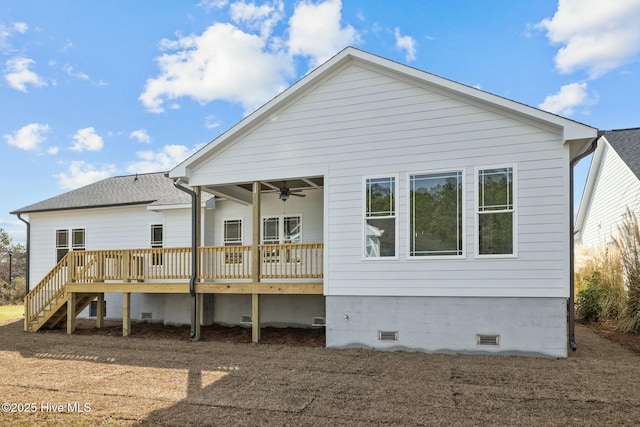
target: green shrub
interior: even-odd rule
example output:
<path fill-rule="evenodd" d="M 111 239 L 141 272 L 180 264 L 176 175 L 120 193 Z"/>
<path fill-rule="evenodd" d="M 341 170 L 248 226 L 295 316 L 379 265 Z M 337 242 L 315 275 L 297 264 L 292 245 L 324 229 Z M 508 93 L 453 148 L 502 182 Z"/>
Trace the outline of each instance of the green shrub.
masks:
<path fill-rule="evenodd" d="M 576 299 L 577 313 L 579 319 L 585 323 L 597 322 L 603 314 L 602 300 L 606 290 L 600 286 L 600 273 L 596 271 L 588 278 L 586 278 L 587 283 L 586 287 L 579 291 Z"/>

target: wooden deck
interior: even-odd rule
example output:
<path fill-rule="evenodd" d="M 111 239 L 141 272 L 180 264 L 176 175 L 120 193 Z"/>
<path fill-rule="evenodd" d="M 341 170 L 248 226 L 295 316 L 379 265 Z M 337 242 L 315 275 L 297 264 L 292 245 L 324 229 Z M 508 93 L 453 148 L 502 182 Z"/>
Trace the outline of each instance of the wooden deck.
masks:
<path fill-rule="evenodd" d="M 95 298 L 102 300 L 105 293 L 118 292 L 123 294 L 123 320 L 127 323 L 129 307 L 127 303 L 131 293 L 190 293 L 189 285 L 192 273 L 192 259 L 191 248 L 156 248 L 148 249 L 70 251 L 25 298 L 25 331 L 36 331 L 45 325 L 53 327 L 66 319 L 68 333 L 74 332 L 76 314 Z M 194 289 L 197 297 L 209 293 L 251 294 L 257 307 L 257 296 L 261 294 L 297 294 L 306 295 L 323 293 L 323 243 L 297 243 L 293 244 L 274 244 L 251 246 L 200 247 L 197 256 L 197 271 Z"/>

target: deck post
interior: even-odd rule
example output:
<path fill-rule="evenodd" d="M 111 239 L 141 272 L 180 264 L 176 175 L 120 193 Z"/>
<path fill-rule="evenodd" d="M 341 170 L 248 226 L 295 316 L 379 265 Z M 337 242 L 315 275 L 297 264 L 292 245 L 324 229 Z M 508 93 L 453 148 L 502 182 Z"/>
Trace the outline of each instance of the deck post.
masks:
<path fill-rule="evenodd" d="M 126 337 L 130 336 L 131 325 L 130 312 L 131 293 L 125 292 L 123 295 L 123 336 Z"/>
<path fill-rule="evenodd" d="M 195 233 L 196 245 L 196 251 L 201 247 L 202 237 L 202 192 L 200 186 L 195 186 L 193 189 L 196 195 L 196 203 L 197 209 L 195 218 L 196 220 L 195 229 L 191 231 Z M 195 308 L 195 334 L 192 340 L 199 341 L 201 336 L 202 302 L 202 294 L 196 293 Z M 193 267 L 195 271 L 195 283 L 199 282 L 200 278 L 200 257 L 199 254 L 194 258 L 196 263 Z"/>
<path fill-rule="evenodd" d="M 70 291 L 67 296 L 67 334 L 72 334 L 75 332 L 76 324 L 76 318 L 75 320 L 76 315 L 75 311 L 76 303 L 76 293 Z"/>
<path fill-rule="evenodd" d="M 261 262 L 259 249 L 261 222 L 260 189 L 261 185 L 260 181 L 253 181 L 252 204 L 252 244 L 251 253 L 252 267 L 251 271 L 252 277 L 252 281 L 256 283 L 260 282 L 260 270 Z M 252 296 L 252 342 L 256 343 L 259 342 L 260 336 L 259 300 L 259 294 L 255 292 Z"/>
<path fill-rule="evenodd" d="M 99 329 L 103 327 L 104 325 L 104 293 L 99 293 L 97 298 L 96 317 L 96 328 Z"/>

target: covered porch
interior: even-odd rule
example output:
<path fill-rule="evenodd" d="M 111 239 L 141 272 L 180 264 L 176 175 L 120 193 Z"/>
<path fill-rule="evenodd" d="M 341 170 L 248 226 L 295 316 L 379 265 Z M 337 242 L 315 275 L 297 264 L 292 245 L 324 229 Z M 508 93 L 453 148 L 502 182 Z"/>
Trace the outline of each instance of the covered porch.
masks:
<path fill-rule="evenodd" d="M 322 199 L 322 178 L 258 182 L 192 188 L 192 247 L 161 247 L 132 249 L 78 250 L 69 252 L 25 299 L 25 330 L 36 330 L 45 325 L 51 327 L 66 323 L 67 333 L 74 333 L 76 316 L 90 303 L 97 299 L 96 326 L 100 328 L 104 321 L 103 303 L 105 293 L 122 293 L 123 335 L 130 335 L 131 294 L 186 294 L 192 296 L 192 339 L 199 339 L 203 307 L 203 296 L 207 294 L 251 295 L 251 312 L 252 340 L 258 342 L 260 335 L 260 295 L 323 295 L 324 275 L 324 253 L 322 211 L 318 221 L 306 216 L 306 233 L 299 210 L 311 199 Z M 287 213 L 287 206 L 297 206 L 286 201 L 290 197 L 296 199 L 298 207 Z M 229 238 L 227 230 L 234 230 L 230 223 L 239 230 L 237 238 Z M 305 199 L 307 191 L 314 191 L 315 195 Z M 316 202 L 312 207 L 301 209 L 319 210 Z M 203 193 L 217 197 L 203 199 Z M 266 198 L 267 209 L 262 209 Z"/>

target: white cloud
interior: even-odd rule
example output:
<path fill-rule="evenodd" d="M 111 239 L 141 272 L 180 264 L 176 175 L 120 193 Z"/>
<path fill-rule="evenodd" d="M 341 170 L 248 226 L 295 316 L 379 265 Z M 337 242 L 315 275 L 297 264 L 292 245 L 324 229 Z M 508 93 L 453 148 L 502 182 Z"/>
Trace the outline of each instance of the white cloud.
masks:
<path fill-rule="evenodd" d="M 576 107 L 590 105 L 597 101 L 596 95 L 589 96 L 588 91 L 587 93 L 588 86 L 586 82 L 582 82 L 580 83 L 572 83 L 561 87 L 558 93 L 547 96 L 543 102 L 538 107 L 544 110 L 556 114 L 566 115 L 568 116 L 573 114 Z"/>
<path fill-rule="evenodd" d="M 212 9 L 217 8 L 221 8 L 225 7 L 228 3 L 230 1 L 226 0 L 202 0 L 195 6 L 200 7 L 201 7 L 207 12 L 208 12 Z"/>
<path fill-rule="evenodd" d="M 256 7 L 255 3 L 246 3 L 242 0 L 231 4 L 230 10 L 232 19 L 237 23 L 246 25 L 250 29 L 255 30 L 259 30 L 261 38 L 266 39 L 271 35 L 276 24 L 283 18 L 284 4 L 281 0 L 276 0 L 271 4 L 267 3 Z"/>
<path fill-rule="evenodd" d="M 88 81 L 91 79 L 90 78 L 86 73 L 82 72 L 74 72 L 72 66 L 71 66 L 67 64 L 63 68 L 66 73 L 71 76 L 79 78 L 79 79 Z"/>
<path fill-rule="evenodd" d="M 17 22 L 13 24 L 13 29 L 17 32 L 21 34 L 25 34 L 28 29 L 28 25 L 26 23 L 22 22 Z"/>
<path fill-rule="evenodd" d="M 214 115 L 210 115 L 206 117 L 205 118 L 205 127 L 209 129 L 214 129 L 220 126 L 221 124 L 216 118 Z"/>
<path fill-rule="evenodd" d="M 141 143 L 145 143 L 147 144 L 151 142 L 151 138 L 148 134 L 146 130 L 147 129 L 139 129 L 130 133 L 129 137 L 136 140 Z"/>
<path fill-rule="evenodd" d="M 51 131 L 50 127 L 45 124 L 33 123 L 25 126 L 16 131 L 11 134 L 4 135 L 4 137 L 7 141 L 7 143 L 25 151 L 33 150 L 37 149 L 40 145 L 46 141 L 46 134 Z"/>
<path fill-rule="evenodd" d="M 537 24 L 538 28 L 546 30 L 546 35 L 552 43 L 563 45 L 559 50 L 555 58 L 556 67 L 562 73 L 568 74 L 580 69 L 586 69 L 591 78 L 596 78 L 632 60 L 640 51 L 640 0 L 619 0 L 613 1 L 591 0 L 559 0 L 558 9 L 552 18 L 546 18 Z"/>
<path fill-rule="evenodd" d="M 28 25 L 23 22 L 17 22 L 10 26 L 6 26 L 0 22 L 0 51 L 9 52 L 13 50 L 12 46 L 9 42 L 9 39 L 16 33 L 24 34 L 28 29 Z"/>
<path fill-rule="evenodd" d="M 92 127 L 86 127 L 88 128 L 79 129 L 73 137 L 73 144 L 70 148 L 70 150 L 79 152 L 86 151 L 99 151 L 103 148 L 104 144 L 102 137 L 95 133 L 95 129 Z"/>
<path fill-rule="evenodd" d="M 137 152 L 136 155 L 140 160 L 129 164 L 127 171 L 131 173 L 144 173 L 165 171 L 169 171 L 196 151 L 195 149 L 190 149 L 182 145 L 165 145 L 158 153 L 151 150 Z"/>
<path fill-rule="evenodd" d="M 24 92 L 28 92 L 26 86 L 29 84 L 38 87 L 48 86 L 47 85 L 46 81 L 28 68 L 36 63 L 31 59 L 23 57 L 15 57 L 6 61 L 6 69 L 5 78 L 11 88 Z"/>
<path fill-rule="evenodd" d="M 403 36 L 400 34 L 400 30 L 397 26 L 394 31 L 396 42 L 396 48 L 406 52 L 406 56 L 405 57 L 408 62 L 414 61 L 416 58 L 416 40 L 409 36 Z"/>
<path fill-rule="evenodd" d="M 315 4 L 309 0 L 303 0 L 296 5 L 293 15 L 289 20 L 289 38 L 288 45 L 290 54 L 307 56 L 311 57 L 310 67 L 314 68 L 329 59 L 338 52 L 348 46 L 360 42 L 360 37 L 356 30 L 350 25 L 341 27 L 341 12 L 342 4 L 340 0 L 328 0 Z"/>
<path fill-rule="evenodd" d="M 148 79 L 143 92 L 139 98 L 147 109 L 152 112 L 162 112 L 164 102 L 186 96 L 203 104 L 216 99 L 242 104 L 247 114 L 287 87 L 286 77 L 293 76 L 293 62 L 283 53 L 265 51 L 265 41 L 258 36 L 249 34 L 230 24 L 217 23 L 207 28 L 201 35 L 192 35 L 181 37 L 177 41 L 162 40 L 161 48 L 174 51 L 155 58 L 161 71 L 158 77 Z"/>
<path fill-rule="evenodd" d="M 55 146 L 54 146 L 47 149 L 47 154 L 54 155 L 56 155 L 59 151 L 59 147 Z"/>
<path fill-rule="evenodd" d="M 113 165 L 107 164 L 98 169 L 95 165 L 83 162 L 84 161 L 72 161 L 69 166 L 67 171 L 53 176 L 58 180 L 58 185 L 63 189 L 73 189 L 87 185 L 112 176 L 116 171 L 116 167 Z"/>

